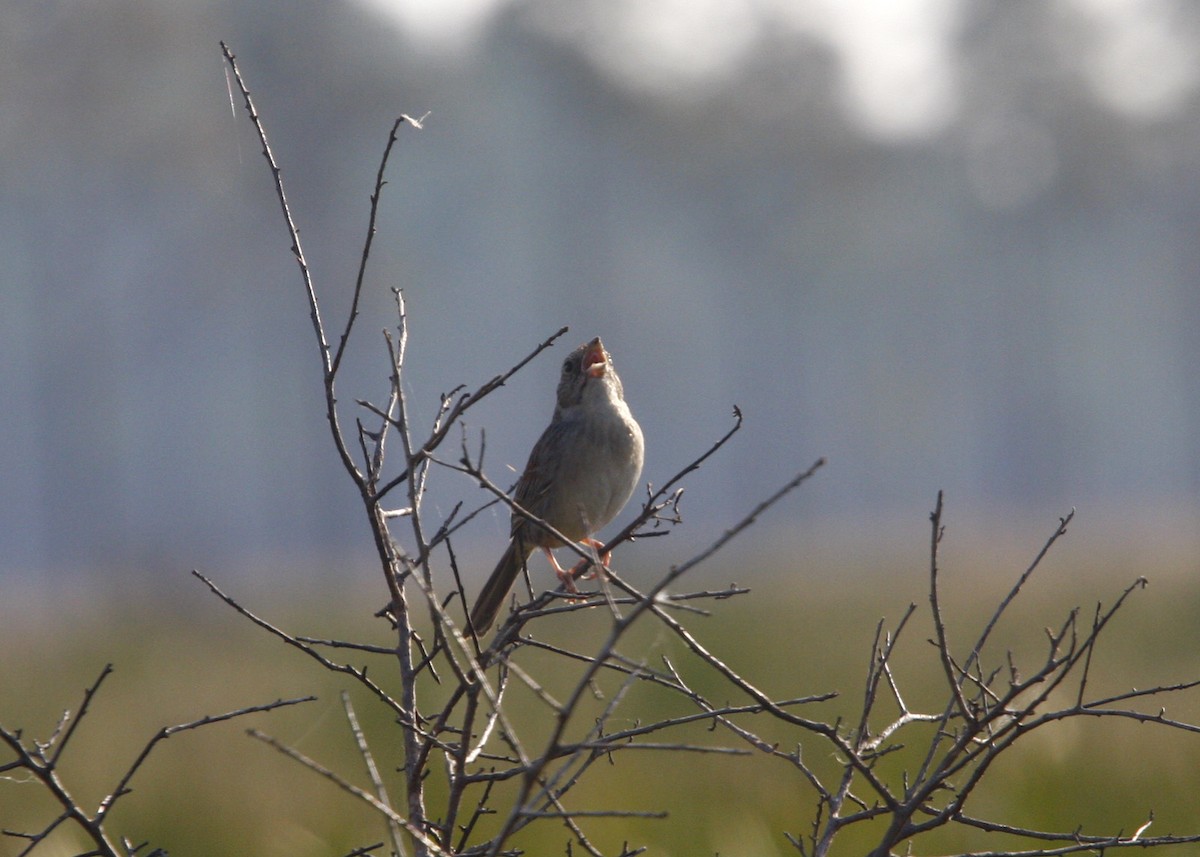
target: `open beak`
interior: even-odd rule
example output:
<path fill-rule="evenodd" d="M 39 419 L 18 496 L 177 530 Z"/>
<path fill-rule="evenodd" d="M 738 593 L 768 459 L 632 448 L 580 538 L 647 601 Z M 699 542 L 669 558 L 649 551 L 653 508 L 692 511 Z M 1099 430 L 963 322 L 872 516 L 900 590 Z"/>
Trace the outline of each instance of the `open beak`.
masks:
<path fill-rule="evenodd" d="M 599 378 L 604 375 L 607 367 L 607 355 L 599 337 L 589 342 L 583 359 L 583 368 L 586 375 L 591 378 Z"/>

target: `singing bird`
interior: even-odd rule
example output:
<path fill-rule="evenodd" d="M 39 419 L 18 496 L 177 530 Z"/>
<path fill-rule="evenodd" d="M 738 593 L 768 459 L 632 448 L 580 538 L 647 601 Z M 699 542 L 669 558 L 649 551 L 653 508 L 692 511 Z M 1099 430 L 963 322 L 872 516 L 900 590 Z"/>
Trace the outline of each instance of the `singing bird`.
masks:
<path fill-rule="evenodd" d="M 625 401 L 623 388 L 610 356 L 598 337 L 571 352 L 564 361 L 557 389 L 557 401 L 551 422 L 534 445 L 513 497 L 519 506 L 569 538 L 596 548 L 601 544 L 590 537 L 610 522 L 627 503 L 639 480 L 643 464 L 644 445 L 642 432 Z M 551 550 L 565 543 L 514 510 L 509 545 L 478 596 L 470 617 L 473 629 L 481 634 L 490 627 L 515 579 L 535 548 L 542 548 L 562 583 L 574 592 L 574 577 L 559 565 Z M 605 566 L 610 557 L 600 557 Z"/>

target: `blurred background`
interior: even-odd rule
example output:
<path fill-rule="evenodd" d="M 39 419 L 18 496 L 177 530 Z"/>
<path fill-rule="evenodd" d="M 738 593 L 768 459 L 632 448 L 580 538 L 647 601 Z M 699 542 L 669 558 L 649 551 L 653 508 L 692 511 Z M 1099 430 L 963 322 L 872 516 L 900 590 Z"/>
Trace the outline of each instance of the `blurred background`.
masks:
<path fill-rule="evenodd" d="M 0 413 L 0 584 L 14 592 L 135 574 L 162 584 L 194 566 L 261 576 L 265 559 L 284 574 L 344 575 L 327 564 L 361 549 L 365 531 L 352 488 L 337 465 L 322 414 L 317 356 L 299 280 L 265 167 L 240 104 L 232 104 L 217 41 L 228 40 L 263 113 L 330 326 L 342 323 L 357 266 L 375 170 L 393 118 L 429 113 L 424 132 L 405 129 L 392 159 L 356 348 L 341 388 L 342 402 L 385 395 L 387 368 L 380 329 L 395 322 L 388 288 L 404 287 L 411 319 L 409 390 L 417 418 L 428 424 L 440 393 L 498 374 L 562 324 L 572 327 L 558 353 L 598 333 L 610 346 L 648 440 L 646 479 L 659 484 L 729 426 L 734 403 L 746 414 L 744 433 L 691 484 L 684 514 L 700 534 L 726 523 L 796 470 L 825 455 L 831 466 L 758 532 L 763 541 L 903 533 L 919 541 L 937 488 L 946 489 L 953 520 L 1040 535 L 1074 505 L 1098 537 L 1198 542 L 1200 403 L 1200 7 L 1180 0 L 1058 0 L 1054 2 L 715 0 L 649 3 L 482 0 L 261 3 L 9 2 L 0 41 L 4 309 L 0 321 L 5 406 Z M 549 416 L 558 357 L 550 353 L 468 420 L 474 438 L 486 427 L 490 467 L 506 485 Z M 499 512 L 460 538 L 493 553 L 507 526 Z M 470 488 L 447 474 L 447 498 Z"/>
<path fill-rule="evenodd" d="M 357 0 L 253 3 L 152 0 L 7 0 L 0 25 L 0 378 L 0 723 L 48 725 L 107 659 L 130 671 L 119 722 L 150 728 L 229 706 L 308 691 L 312 671 L 283 675 L 277 648 L 227 615 L 186 573 L 200 567 L 240 594 L 263 586 L 304 632 L 334 611 L 351 637 L 383 598 L 359 504 L 328 439 L 312 325 L 268 172 L 218 49 L 224 39 L 238 56 L 279 161 L 328 325 L 339 331 L 350 299 L 378 161 L 395 117 L 428 115 L 423 131 L 403 128 L 390 165 L 359 325 L 338 392 L 349 419 L 356 397 L 383 401 L 389 373 L 381 330 L 396 323 L 390 288 L 404 288 L 411 322 L 407 388 L 415 419 L 428 426 L 442 393 L 498 375 L 564 324 L 568 335 L 467 417 L 472 444 L 486 431 L 488 467 L 495 481 L 509 485 L 550 415 L 558 362 L 567 349 L 599 333 L 611 350 L 647 439 L 646 479 L 659 485 L 745 414 L 744 430 L 687 485 L 682 531 L 626 548 L 618 561 L 631 572 L 689 556 L 790 476 L 824 455 L 830 464 L 706 571 L 769 592 L 788 618 L 744 617 L 744 628 L 790 626 L 862 667 L 875 619 L 923 596 L 929 514 L 938 488 L 947 491 L 948 563 L 964 609 L 988 609 L 1071 507 L 1079 509 L 1049 596 L 1087 603 L 1139 574 L 1175 581 L 1144 608 L 1137 633 L 1167 635 L 1140 663 L 1196 674 L 1200 490 L 1200 5 L 1182 0 L 894 0 Z M 490 567 L 507 534 L 507 514 L 485 512 L 456 544 L 470 589 Z M 437 471 L 427 514 L 484 498 L 462 476 Z M 217 643 L 241 647 L 217 671 L 202 649 Z M 688 853 L 746 841 L 726 831 Z M 772 637 L 756 651 L 793 659 Z M 1179 788 L 1184 828 L 1196 808 Z M 189 837 L 168 815 L 161 829 Z M 303 712 L 297 734 L 317 728 Z"/>

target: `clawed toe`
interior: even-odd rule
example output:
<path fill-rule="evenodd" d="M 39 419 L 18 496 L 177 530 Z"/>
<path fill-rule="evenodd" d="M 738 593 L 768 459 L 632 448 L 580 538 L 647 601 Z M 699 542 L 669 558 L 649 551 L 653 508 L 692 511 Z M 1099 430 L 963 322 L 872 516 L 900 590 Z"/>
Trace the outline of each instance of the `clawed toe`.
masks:
<path fill-rule="evenodd" d="M 579 595 L 579 590 L 575 582 L 580 579 L 589 580 L 596 578 L 600 570 L 607 570 L 612 552 L 606 551 L 595 559 L 582 559 L 568 570 L 561 567 L 549 549 L 544 550 L 564 591 L 572 595 Z M 603 547 L 603 543 L 593 539 L 583 539 L 583 543 L 595 550 Z M 569 599 L 573 601 L 579 599 Z"/>
<path fill-rule="evenodd" d="M 597 578 L 598 570 L 608 570 L 611 553 L 606 553 L 600 557 L 600 564 L 598 567 L 593 561 L 587 560 L 582 560 L 574 566 L 569 573 L 569 577 L 573 579 L 580 579 L 589 580 Z"/>
<path fill-rule="evenodd" d="M 597 575 L 597 567 L 594 561 L 580 560 L 571 571 L 571 577 L 575 579 L 594 579 Z M 611 557 L 611 550 L 599 555 L 599 568 L 607 570 Z M 596 551 L 603 547 L 603 543 L 595 539 L 589 538 L 583 540 L 584 544 Z M 591 570 L 585 570 L 590 564 Z"/>
<path fill-rule="evenodd" d="M 575 583 L 576 575 L 576 570 L 580 566 L 576 566 L 569 570 L 556 570 L 556 574 L 563 588 L 569 593 L 578 593 L 579 591 Z"/>

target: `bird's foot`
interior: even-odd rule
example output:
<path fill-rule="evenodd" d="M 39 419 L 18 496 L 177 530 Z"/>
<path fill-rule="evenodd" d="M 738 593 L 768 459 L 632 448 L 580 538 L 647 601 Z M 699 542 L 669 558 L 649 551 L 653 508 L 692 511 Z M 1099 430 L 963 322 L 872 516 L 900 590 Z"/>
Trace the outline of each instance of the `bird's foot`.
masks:
<path fill-rule="evenodd" d="M 611 552 L 605 552 L 599 555 L 599 567 L 594 560 L 581 560 L 572 568 L 570 575 L 572 579 L 594 579 L 600 570 L 607 570 L 611 557 Z M 597 552 L 603 546 L 602 542 L 587 537 L 582 542 Z"/>

